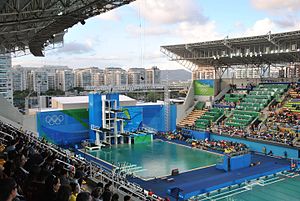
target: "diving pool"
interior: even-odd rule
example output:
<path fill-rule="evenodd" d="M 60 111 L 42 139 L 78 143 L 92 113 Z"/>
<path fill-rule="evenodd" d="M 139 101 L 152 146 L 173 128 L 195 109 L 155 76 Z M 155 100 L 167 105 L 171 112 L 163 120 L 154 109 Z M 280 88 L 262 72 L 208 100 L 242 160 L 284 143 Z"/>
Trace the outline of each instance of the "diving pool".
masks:
<path fill-rule="evenodd" d="M 300 178 L 299 176 L 297 177 L 291 178 L 272 184 L 264 186 L 255 186 L 252 190 L 248 191 L 238 194 L 222 199 L 219 200 L 222 201 L 229 201 L 227 200 L 234 201 L 282 201 L 299 201 L 300 199 Z M 219 199 L 214 199 L 217 200 Z"/>
<path fill-rule="evenodd" d="M 135 175 L 145 180 L 157 177 L 161 177 L 170 175 L 172 170 L 177 168 L 180 172 L 184 172 L 213 165 L 222 159 L 222 155 L 217 154 L 193 148 L 159 140 L 155 140 L 151 143 L 131 144 L 120 144 L 112 146 L 109 148 L 104 148 L 98 151 L 89 151 L 90 154 L 111 164 L 117 165 L 122 164 L 124 167 L 124 171 L 128 166 L 127 170 L 133 171 Z"/>

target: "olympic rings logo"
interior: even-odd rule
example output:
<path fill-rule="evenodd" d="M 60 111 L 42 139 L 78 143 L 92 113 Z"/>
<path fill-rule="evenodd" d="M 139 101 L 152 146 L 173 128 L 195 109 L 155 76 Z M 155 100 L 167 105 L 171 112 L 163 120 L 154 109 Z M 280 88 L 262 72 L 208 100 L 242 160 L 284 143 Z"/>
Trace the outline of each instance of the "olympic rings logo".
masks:
<path fill-rule="evenodd" d="M 56 125 L 60 125 L 64 120 L 64 116 L 62 115 L 47 115 L 45 118 L 46 123 L 51 126 Z"/>

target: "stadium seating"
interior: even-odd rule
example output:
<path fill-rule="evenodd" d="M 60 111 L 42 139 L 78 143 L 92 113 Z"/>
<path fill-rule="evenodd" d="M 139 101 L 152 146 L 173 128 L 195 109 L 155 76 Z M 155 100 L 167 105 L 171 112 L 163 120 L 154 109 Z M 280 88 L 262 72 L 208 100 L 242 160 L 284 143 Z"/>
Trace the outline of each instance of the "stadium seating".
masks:
<path fill-rule="evenodd" d="M 267 106 L 273 99 L 278 97 L 282 95 L 283 92 L 287 90 L 288 86 L 288 84 L 261 84 L 256 87 L 240 100 L 242 102 L 237 102 L 238 105 L 236 107 L 231 117 L 227 119 L 225 125 L 230 126 L 236 127 L 243 128 L 249 125 L 253 120 L 259 116 L 259 112 Z"/>
<path fill-rule="evenodd" d="M 194 109 L 199 110 L 203 110 L 205 106 L 205 103 L 200 101 L 198 102 L 197 103 L 194 108 Z"/>
<path fill-rule="evenodd" d="M 213 108 L 203 114 L 202 116 L 195 121 L 195 126 L 197 129 L 201 129 L 205 130 L 210 126 L 212 122 L 214 122 L 220 118 L 224 113 L 224 110 L 220 108 Z"/>
<path fill-rule="evenodd" d="M 292 112 L 296 112 L 300 113 L 300 99 L 293 99 L 291 100 L 284 105 L 284 108 L 286 108 L 292 111 Z"/>

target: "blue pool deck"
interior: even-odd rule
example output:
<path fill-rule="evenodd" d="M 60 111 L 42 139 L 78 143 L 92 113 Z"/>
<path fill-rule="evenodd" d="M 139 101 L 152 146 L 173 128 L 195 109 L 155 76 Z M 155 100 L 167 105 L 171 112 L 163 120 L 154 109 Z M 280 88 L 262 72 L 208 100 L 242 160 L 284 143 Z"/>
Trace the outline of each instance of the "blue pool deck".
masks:
<path fill-rule="evenodd" d="M 236 170 L 230 172 L 226 172 L 222 170 L 218 170 L 215 165 L 206 168 L 198 169 L 182 173 L 176 176 L 167 176 L 163 178 L 157 178 L 148 180 L 144 180 L 136 177 L 134 178 L 128 178 L 129 181 L 139 184 L 143 188 L 149 190 L 149 189 L 157 195 L 161 197 L 168 197 L 172 200 L 176 200 L 167 193 L 173 188 L 178 188 L 181 190 L 179 194 L 180 200 L 187 200 L 193 196 L 213 191 L 222 188 L 233 185 L 238 184 L 265 176 L 284 171 L 290 170 L 290 160 L 278 158 L 257 154 L 252 153 L 252 163 L 260 162 L 260 164 L 252 167 L 248 167 Z M 96 158 L 86 153 L 84 153 L 78 150 L 84 157 L 105 166 L 106 168 L 110 169 L 112 168 L 111 164 L 108 164 L 104 161 Z M 171 169 L 170 172 L 171 175 Z"/>
<path fill-rule="evenodd" d="M 225 172 L 221 170 L 217 170 L 215 166 L 210 167 L 192 171 L 183 173 L 176 176 L 168 176 L 166 180 L 165 177 L 163 180 L 159 178 L 147 181 L 142 180 L 138 178 L 132 178 L 128 180 L 137 183 L 142 187 L 146 189 L 150 189 L 156 194 L 162 197 L 169 197 L 171 196 L 167 193 L 169 189 L 177 187 L 182 190 L 179 195 L 181 199 L 187 199 L 193 196 L 236 184 L 238 184 L 264 176 L 270 175 L 281 171 L 290 170 L 290 163 L 288 160 L 265 156 L 262 155 L 252 154 L 252 162 L 261 162 L 261 164 L 253 167 L 249 167 L 229 172 Z M 167 182 L 171 178 L 175 180 Z"/>

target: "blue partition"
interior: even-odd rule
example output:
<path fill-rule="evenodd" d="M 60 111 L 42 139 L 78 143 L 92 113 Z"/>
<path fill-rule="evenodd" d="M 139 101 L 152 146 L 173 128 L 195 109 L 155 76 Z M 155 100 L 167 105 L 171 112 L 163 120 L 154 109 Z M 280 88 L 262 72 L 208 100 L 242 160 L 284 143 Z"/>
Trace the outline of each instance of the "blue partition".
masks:
<path fill-rule="evenodd" d="M 251 153 L 247 154 L 236 156 L 230 158 L 230 164 L 231 170 L 235 170 L 247 167 L 249 167 L 251 163 L 251 154 L 249 154 Z"/>
<path fill-rule="evenodd" d="M 140 105 L 136 106 L 129 106 L 123 107 L 129 109 L 136 108 L 136 111 L 139 107 L 142 111 L 142 124 L 148 127 L 150 127 L 158 131 L 165 131 L 165 106 L 163 105 Z M 176 129 L 176 118 L 177 116 L 176 105 L 170 105 L 170 127 L 169 127 L 171 131 Z"/>
<path fill-rule="evenodd" d="M 90 132 L 89 130 L 90 138 L 93 141 L 95 141 L 96 135 L 95 136 L 95 131 L 91 130 L 91 128 L 100 128 L 103 126 L 102 123 L 102 95 L 99 93 L 90 93 L 89 96 L 89 124 Z"/>
<path fill-rule="evenodd" d="M 225 170 L 227 173 L 228 169 L 228 157 L 225 155 L 224 154 L 222 161 L 220 163 L 216 164 L 216 169 L 223 170 Z"/>
<path fill-rule="evenodd" d="M 209 132 L 201 131 L 190 130 L 188 129 L 183 128 L 181 129 L 185 132 L 183 133 L 186 133 L 192 136 L 192 138 L 196 139 L 197 140 L 203 140 L 207 138 L 209 141 L 210 139 L 210 134 Z"/>
<path fill-rule="evenodd" d="M 222 162 L 217 164 L 216 167 L 218 169 L 222 170 L 229 171 L 229 165 L 230 167 L 230 171 L 239 169 L 247 167 L 249 167 L 251 163 L 251 153 L 247 154 L 235 156 L 229 157 L 231 156 L 225 155 L 223 156 L 223 160 Z M 227 163 L 230 162 L 230 165 Z"/>
<path fill-rule="evenodd" d="M 274 155 L 284 157 L 284 153 L 286 150 L 288 158 L 298 158 L 298 150 L 295 148 L 291 148 L 283 147 L 279 145 L 277 146 L 265 143 L 259 142 L 247 141 L 249 140 L 235 138 L 227 136 L 220 135 L 214 134 L 211 133 L 210 136 L 211 140 L 224 140 L 242 143 L 246 144 L 252 151 L 262 152 L 264 146 L 266 149 L 267 154 L 271 149 Z"/>

